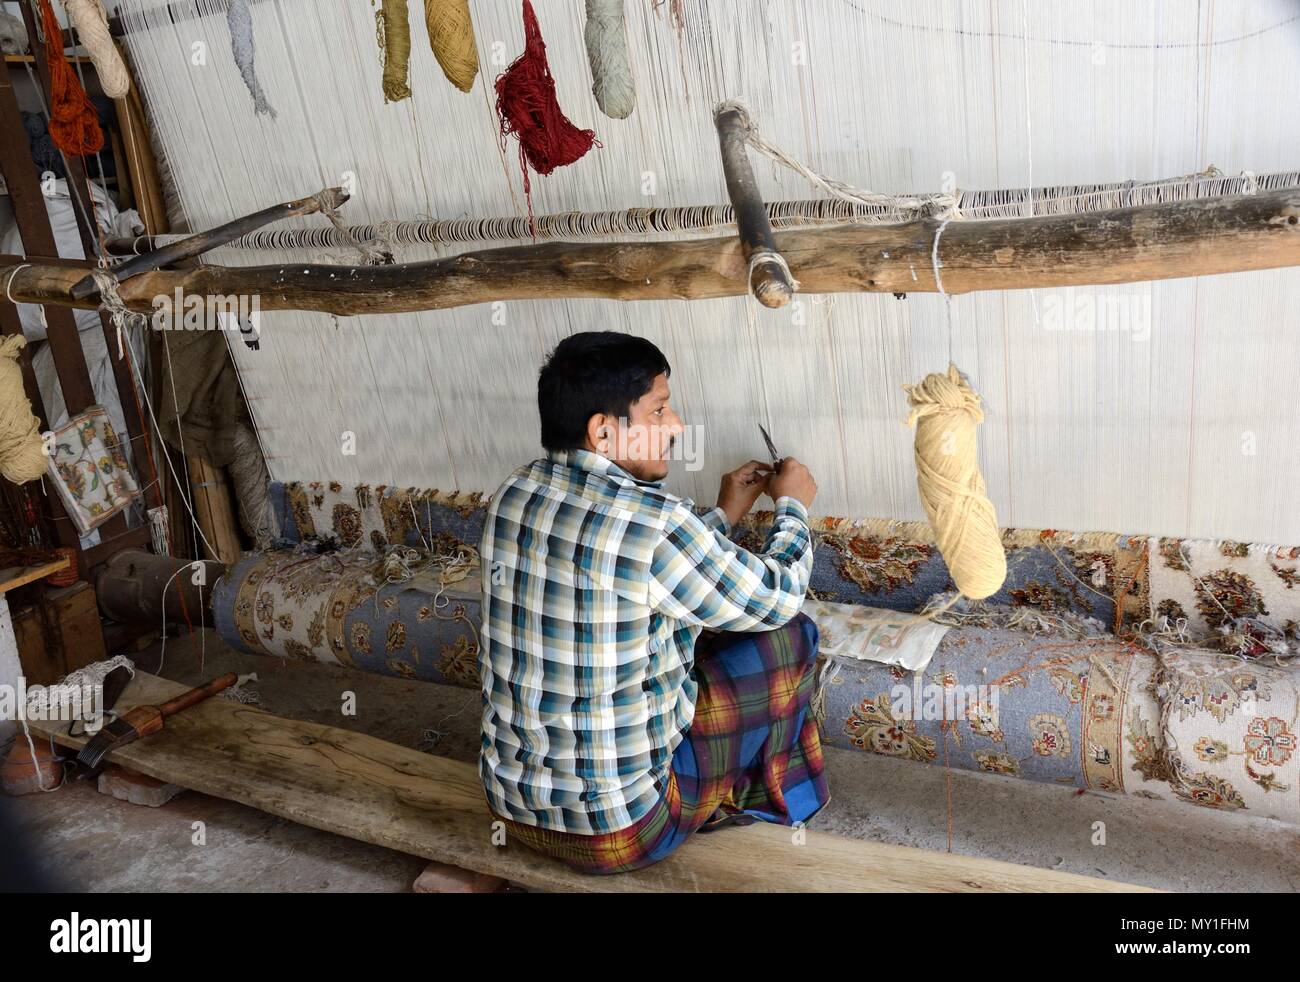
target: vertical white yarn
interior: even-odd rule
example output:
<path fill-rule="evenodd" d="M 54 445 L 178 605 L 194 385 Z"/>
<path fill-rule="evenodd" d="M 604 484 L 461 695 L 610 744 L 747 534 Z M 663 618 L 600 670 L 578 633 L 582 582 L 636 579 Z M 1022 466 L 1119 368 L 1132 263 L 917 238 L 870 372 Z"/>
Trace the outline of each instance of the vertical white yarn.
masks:
<path fill-rule="evenodd" d="M 532 185 L 538 213 L 726 201 L 710 109 L 725 98 L 745 102 L 766 137 L 830 178 L 888 193 L 977 188 L 1154 179 L 1219 167 L 1261 173 L 1300 167 L 1300 132 L 1276 125 L 1277 80 L 1300 72 L 1293 7 L 1281 0 L 1216 7 L 1213 25 L 1199 25 L 1193 0 L 1138 6 L 1122 0 L 912 4 L 868 0 L 772 0 L 759 4 L 687 4 L 683 36 L 647 2 L 625 4 L 637 109 L 627 121 L 602 116 L 589 89 L 582 4 L 537 5 L 563 108 L 577 125 L 595 128 L 604 148 Z M 950 344 L 943 302 L 912 296 L 836 296 L 833 335 L 826 339 L 829 307 L 803 295 L 785 311 L 755 311 L 756 350 L 747 342 L 744 298 L 693 303 L 537 302 L 384 318 L 264 314 L 261 351 L 232 345 L 275 477 L 489 490 L 536 451 L 535 374 L 547 347 L 574 330 L 613 328 L 641 333 L 663 346 L 675 368 L 670 385 L 689 422 L 707 422 L 704 470 L 675 469 L 672 487 L 706 501 L 724 468 L 763 451 L 754 423 L 768 408 L 781 448 L 806 460 L 820 479 L 817 513 L 920 519 L 909 433 L 898 422 L 898 388 L 942 364 Z M 1300 295 L 1300 270 L 1210 278 L 1194 281 L 954 297 L 962 330 L 953 343 L 991 412 L 980 433 L 983 471 L 1003 524 L 1300 542 L 1300 460 L 1286 451 L 1300 341 L 1276 329 Z M 432 83 L 399 105 L 383 106 L 370 4 L 324 5 L 295 0 L 254 5 L 258 75 L 282 115 L 254 118 L 240 74 L 214 54 L 230 43 L 222 3 L 197 0 L 204 17 L 172 23 L 160 0 L 122 0 L 129 50 L 192 225 L 201 228 L 356 176 L 356 194 L 342 214 L 354 224 L 422 214 L 446 217 L 519 214 L 519 173 L 502 165 L 490 103 Z M 514 3 L 471 2 L 483 72 L 500 72 L 493 52 L 517 53 L 523 38 Z M 1148 307 L 1151 332 L 1053 330 L 1066 310 Z M 759 184 L 767 199 L 807 197 L 801 176 L 758 163 Z M 426 44 L 412 45 L 412 78 L 442 78 Z M 287 262 L 307 256 L 221 252 L 213 260 L 234 264 Z M 206 70 L 189 63 L 191 42 L 206 39 L 214 56 Z M 400 247 L 399 259 L 414 260 L 459 250 Z M 356 455 L 340 453 L 343 432 L 356 433 Z"/>

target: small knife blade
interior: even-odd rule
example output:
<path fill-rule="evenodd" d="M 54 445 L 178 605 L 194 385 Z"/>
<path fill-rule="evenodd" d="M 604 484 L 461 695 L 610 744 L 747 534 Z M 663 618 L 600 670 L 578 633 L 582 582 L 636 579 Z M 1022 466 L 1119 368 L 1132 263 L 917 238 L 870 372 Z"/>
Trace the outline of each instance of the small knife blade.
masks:
<path fill-rule="evenodd" d="M 773 463 L 775 469 L 779 471 L 782 458 L 777 451 L 771 437 L 763 426 L 759 423 L 759 428 L 765 442 Z"/>

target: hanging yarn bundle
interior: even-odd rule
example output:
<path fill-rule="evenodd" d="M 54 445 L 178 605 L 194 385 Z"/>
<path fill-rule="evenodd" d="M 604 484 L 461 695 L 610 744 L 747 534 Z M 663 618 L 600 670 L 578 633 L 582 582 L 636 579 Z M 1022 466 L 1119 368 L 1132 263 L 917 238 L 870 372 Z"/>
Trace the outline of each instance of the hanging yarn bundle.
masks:
<path fill-rule="evenodd" d="M 0 342 L 0 475 L 15 484 L 38 479 L 46 472 L 48 459 L 45 453 L 39 423 L 32 410 L 24 389 L 22 373 L 17 361 L 26 342 L 22 335 L 10 335 Z"/>
<path fill-rule="evenodd" d="M 994 508 L 988 497 L 978 463 L 976 428 L 984 419 L 979 397 L 952 363 L 946 373 L 932 373 L 915 385 L 906 387 L 910 412 L 907 424 L 916 427 L 915 458 L 919 493 L 942 555 L 959 592 L 972 599 L 984 599 L 1000 589 L 1007 575 L 1006 557 Z"/>
<path fill-rule="evenodd" d="M 255 71 L 254 62 L 255 51 L 252 16 L 246 0 L 228 0 L 227 23 L 231 36 L 232 54 L 254 103 L 255 114 L 269 114 L 273 119 L 277 113 L 269 104 Z"/>
<path fill-rule="evenodd" d="M 21 20 L 4 11 L 0 11 L 0 53 L 15 55 L 25 54 L 28 49 L 28 38 L 25 26 Z"/>
<path fill-rule="evenodd" d="M 635 107 L 635 91 L 630 66 L 624 15 L 624 0 L 586 0 L 586 20 L 584 38 L 593 80 L 593 92 L 600 110 L 611 118 L 622 119 L 629 117 Z"/>
<path fill-rule="evenodd" d="M 525 36 L 525 50 L 496 81 L 497 103 L 503 149 L 508 136 L 512 134 L 519 140 L 521 168 L 531 224 L 533 216 L 528 166 L 545 176 L 556 168 L 573 163 L 599 144 L 593 131 L 578 129 L 563 113 L 559 105 L 536 15 L 529 0 L 524 0 L 522 5 Z"/>
<path fill-rule="evenodd" d="M 383 0 L 380 10 L 376 12 L 383 63 L 382 84 L 386 102 L 400 101 L 412 96 L 408 81 L 410 49 L 409 22 L 407 6 L 407 0 Z"/>
<path fill-rule="evenodd" d="M 49 133 L 56 147 L 69 156 L 83 156 L 96 153 L 103 148 L 104 138 L 95 109 L 68 60 L 64 51 L 63 30 L 48 0 L 40 0 L 40 4 L 45 40 L 45 48 L 50 78 L 51 94 Z"/>
<path fill-rule="evenodd" d="M 95 68 L 105 95 L 113 99 L 123 98 L 129 93 L 130 77 L 122 56 L 111 36 L 107 22 L 107 14 L 101 0 L 63 0 L 63 6 L 81 43 L 87 50 Z"/>
<path fill-rule="evenodd" d="M 432 50 L 447 79 L 463 92 L 470 92 L 479 69 L 478 55 L 475 43 L 474 31 L 467 0 L 425 0 L 425 20 Z"/>

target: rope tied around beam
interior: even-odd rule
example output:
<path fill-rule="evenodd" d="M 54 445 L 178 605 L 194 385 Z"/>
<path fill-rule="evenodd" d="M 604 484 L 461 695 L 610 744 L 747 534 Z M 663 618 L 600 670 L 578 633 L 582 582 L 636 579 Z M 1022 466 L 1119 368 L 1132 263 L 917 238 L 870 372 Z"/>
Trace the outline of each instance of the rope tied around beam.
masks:
<path fill-rule="evenodd" d="M 352 231 L 350 227 L 344 224 L 337 208 L 337 199 L 333 189 L 325 189 L 312 196 L 319 206 L 320 210 L 327 218 L 345 242 L 354 248 L 362 255 L 362 265 L 390 265 L 394 263 L 393 246 L 396 224 L 392 220 L 381 223 L 376 238 L 382 240 L 379 246 L 359 239 Z"/>
<path fill-rule="evenodd" d="M 137 321 L 147 322 L 146 315 L 132 311 L 126 305 L 119 293 L 117 280 L 103 268 L 97 267 L 90 272 L 99 291 L 101 308 L 107 313 L 116 333 L 119 360 L 125 356 L 124 343 L 124 330 L 130 324 Z"/>
<path fill-rule="evenodd" d="M 796 291 L 800 288 L 800 283 L 790 270 L 787 260 L 779 252 L 765 249 L 759 249 L 754 252 L 749 262 L 746 282 L 749 294 L 757 297 L 753 281 L 755 270 L 761 265 L 769 263 L 776 265 L 788 280 L 792 290 Z"/>
<path fill-rule="evenodd" d="M 743 135 L 748 146 L 783 166 L 800 174 L 816 187 L 841 200 L 862 205 L 881 207 L 908 215 L 912 218 L 925 217 L 940 219 L 961 218 L 958 195 L 947 193 L 917 196 L 893 195 L 863 190 L 820 174 L 763 138 L 753 123 L 747 107 L 737 101 L 724 101 L 714 108 L 714 118 L 724 112 L 734 112 L 740 116 Z"/>

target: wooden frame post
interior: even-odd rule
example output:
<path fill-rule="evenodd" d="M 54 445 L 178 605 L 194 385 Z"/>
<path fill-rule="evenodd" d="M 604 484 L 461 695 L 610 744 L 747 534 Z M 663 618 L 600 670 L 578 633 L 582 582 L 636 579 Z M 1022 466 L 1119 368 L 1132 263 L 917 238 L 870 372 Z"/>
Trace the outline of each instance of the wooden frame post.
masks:
<path fill-rule="evenodd" d="M 718 132 L 724 175 L 749 273 L 749 288 L 760 303 L 769 308 L 783 307 L 790 302 L 796 286 L 789 269 L 777 248 L 767 210 L 758 189 L 746 148 L 746 137 L 750 123 L 743 110 L 724 103 L 715 114 L 714 121 Z"/>

